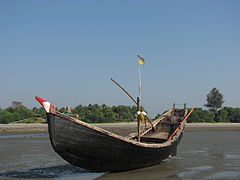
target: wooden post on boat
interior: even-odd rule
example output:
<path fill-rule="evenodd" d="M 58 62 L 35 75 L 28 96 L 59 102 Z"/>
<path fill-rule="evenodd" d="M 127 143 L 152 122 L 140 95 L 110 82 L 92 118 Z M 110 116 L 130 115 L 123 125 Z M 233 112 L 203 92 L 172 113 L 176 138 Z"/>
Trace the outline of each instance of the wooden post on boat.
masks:
<path fill-rule="evenodd" d="M 171 114 L 174 115 L 176 105 L 174 101 L 172 110 Z"/>
<path fill-rule="evenodd" d="M 187 114 L 187 107 L 185 102 L 184 105 L 184 118 Z"/>
<path fill-rule="evenodd" d="M 140 143 L 140 120 L 141 119 L 137 118 L 137 122 L 138 134 L 138 140 Z M 137 111 L 140 111 L 140 99 L 141 98 L 137 97 Z"/>

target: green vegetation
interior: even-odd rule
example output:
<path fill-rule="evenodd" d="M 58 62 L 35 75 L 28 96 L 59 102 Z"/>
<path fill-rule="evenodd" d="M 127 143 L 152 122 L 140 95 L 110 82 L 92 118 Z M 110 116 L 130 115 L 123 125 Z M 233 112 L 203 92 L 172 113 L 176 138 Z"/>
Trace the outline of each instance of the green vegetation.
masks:
<path fill-rule="evenodd" d="M 222 109 L 223 102 L 224 104 L 223 96 L 219 91 L 218 89 L 214 88 L 207 94 L 206 102 L 207 100 L 207 103 L 203 106 L 205 106 L 210 110 L 204 110 L 200 108 L 196 108 L 195 110 L 191 115 L 188 120 L 188 122 L 231 122 L 240 123 L 240 108 L 224 107 Z"/>
<path fill-rule="evenodd" d="M 136 114 L 137 110 L 136 106 L 123 106 L 125 105 L 111 106 L 94 104 L 90 104 L 87 106 L 80 105 L 72 109 L 72 114 L 77 114 L 80 120 L 90 123 L 118 122 L 130 122 L 136 120 Z M 224 107 L 222 109 L 222 104 L 224 103 L 223 96 L 215 87 L 208 94 L 206 100 L 207 104 L 203 105 L 209 109 L 204 111 L 202 108 L 195 108 L 195 111 L 192 113 L 187 121 L 191 123 L 196 122 L 205 122 L 209 123 L 216 122 L 231 122 L 240 123 L 240 108 Z M 43 108 L 37 108 L 29 109 L 25 107 L 22 103 L 23 102 L 13 101 L 11 106 L 5 109 L 0 109 L 0 123 L 42 123 L 46 122 L 46 115 Z M 65 112 L 65 108 L 62 108 L 57 111 Z M 157 114 L 155 118 L 155 119 L 161 115 Z M 143 110 L 145 108 L 141 107 Z"/>
<path fill-rule="evenodd" d="M 90 123 L 118 122 L 130 122 L 136 120 L 136 106 L 122 106 L 124 105 L 114 106 L 110 107 L 104 104 L 102 105 L 95 104 L 93 105 L 89 104 L 88 106 L 84 106 L 80 105 L 72 109 L 73 114 L 78 114 L 80 120 Z M 46 116 L 43 108 L 34 108 L 31 110 L 23 106 L 17 108 L 12 106 L 5 109 L 0 109 L 0 123 L 46 123 Z M 207 110 L 203 110 L 202 108 L 196 108 L 187 121 L 190 123 L 201 122 L 213 123 L 211 122 L 233 122 L 240 123 L 240 108 L 224 107 L 215 113 L 211 111 Z M 58 110 L 63 113 L 66 108 L 62 108 Z M 161 115 L 159 113 L 155 118 L 155 119 Z"/>
<path fill-rule="evenodd" d="M 11 123 L 13 124 L 24 123 L 28 124 L 33 123 L 47 123 L 47 122 L 46 118 L 36 117 L 32 117 L 34 118 L 29 118 L 17 121 Z"/>
<path fill-rule="evenodd" d="M 214 122 L 214 113 L 211 112 L 207 110 L 203 110 L 200 108 L 196 108 L 188 119 L 187 121 L 190 123 L 195 122 Z"/>
<path fill-rule="evenodd" d="M 18 108 L 10 107 L 4 110 L 0 110 L 0 123 L 9 123 L 25 119 L 29 118 L 33 118 L 35 114 L 32 110 L 25 108 L 27 107 L 22 106 Z"/>
<path fill-rule="evenodd" d="M 240 123 L 240 108 L 224 107 L 223 109 L 219 110 L 216 114 L 210 111 L 201 109 L 202 108 L 196 108 L 190 116 L 187 121 L 190 123 L 194 123 L 197 122 L 201 123 L 205 122 L 209 123 L 216 122 L 225 122 Z"/>
<path fill-rule="evenodd" d="M 114 106 L 110 107 L 104 104 L 103 105 L 93 104 L 94 105 L 90 104 L 88 106 L 84 106 L 80 105 L 74 108 L 73 107 L 72 113 L 78 115 L 80 120 L 90 123 L 94 123 L 115 122 L 130 122 L 135 120 L 136 118 L 136 113 L 137 111 L 136 106 L 123 106 L 125 105 Z M 13 102 L 11 107 L 4 109 L 5 110 L 0 109 L 0 123 L 41 123 L 46 122 L 45 116 L 46 116 L 44 111 L 43 108 L 38 108 L 34 107 L 32 110 L 28 109 L 20 103 L 19 101 L 17 107 L 15 102 Z M 63 112 L 61 113 L 65 112 L 65 108 L 62 108 L 57 111 Z M 142 109 L 144 110 L 143 106 Z"/>
<path fill-rule="evenodd" d="M 215 112 L 213 113 L 217 114 L 218 110 L 221 108 L 223 103 L 224 103 L 223 96 L 219 91 L 218 89 L 214 88 L 208 93 L 206 100 L 207 102 L 208 103 L 203 106 L 205 106 L 210 110 L 208 111 Z"/>
<path fill-rule="evenodd" d="M 136 106 L 122 106 L 124 105 L 114 106 L 110 107 L 104 104 L 103 105 L 93 104 L 95 105 L 89 104 L 88 106 L 84 106 L 80 105 L 75 108 L 74 108 L 72 112 L 75 114 L 78 114 L 79 118 L 80 119 L 86 122 L 93 123 L 115 122 L 128 122 L 133 121 L 137 118 L 135 116 L 137 111 Z"/>

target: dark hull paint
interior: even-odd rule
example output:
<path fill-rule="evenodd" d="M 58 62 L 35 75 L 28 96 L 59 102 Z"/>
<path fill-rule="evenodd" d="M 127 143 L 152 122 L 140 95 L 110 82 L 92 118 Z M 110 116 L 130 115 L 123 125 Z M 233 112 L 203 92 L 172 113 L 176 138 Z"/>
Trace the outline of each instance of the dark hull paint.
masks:
<path fill-rule="evenodd" d="M 160 163 L 160 162 L 176 152 L 176 148 L 182 137 L 182 131 L 176 136 L 175 140 L 169 141 L 162 144 L 167 144 L 160 147 L 155 144 L 151 145 L 146 145 L 143 143 L 138 143 L 133 140 L 126 140 L 123 138 L 117 138 L 108 134 L 95 129 L 90 128 L 84 124 L 77 122 L 58 114 L 47 113 L 47 116 L 49 127 L 50 140 L 53 148 L 63 159 L 74 165 L 91 171 L 100 172 L 113 172 L 131 170 L 151 166 Z"/>

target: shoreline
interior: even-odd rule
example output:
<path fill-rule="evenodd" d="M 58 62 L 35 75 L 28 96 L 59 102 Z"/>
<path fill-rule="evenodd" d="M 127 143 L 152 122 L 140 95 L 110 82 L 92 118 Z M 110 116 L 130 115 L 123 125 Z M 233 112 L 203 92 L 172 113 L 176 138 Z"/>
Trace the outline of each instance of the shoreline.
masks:
<path fill-rule="evenodd" d="M 18 134 L 26 134 L 43 133 L 47 133 L 48 131 L 48 125 L 46 124 L 41 124 L 35 123 L 37 124 L 0 124 L 0 137 L 1 135 Z"/>
<path fill-rule="evenodd" d="M 48 125 L 46 124 L 0 124 L 0 135 L 11 134 L 18 133 L 22 134 L 27 133 L 47 133 L 48 129 Z M 234 130 L 240 130 L 240 123 L 187 123 L 185 129 L 186 130 Z M 132 128 L 136 127 L 136 122 L 129 122 L 131 123 L 125 122 L 127 123 L 97 123 L 93 124 L 101 128 Z"/>

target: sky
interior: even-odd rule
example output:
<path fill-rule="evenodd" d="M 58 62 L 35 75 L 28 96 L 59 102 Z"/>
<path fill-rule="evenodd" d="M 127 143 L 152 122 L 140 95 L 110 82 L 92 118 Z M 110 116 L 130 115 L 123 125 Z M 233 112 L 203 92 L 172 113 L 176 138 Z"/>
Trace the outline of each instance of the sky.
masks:
<path fill-rule="evenodd" d="M 46 99 L 60 107 L 94 104 L 121 105 L 135 105 L 110 79 L 113 78 L 132 94 L 136 98 L 138 94 L 138 83 L 139 79 L 138 72 L 137 55 L 141 55 L 145 60 L 145 65 L 141 67 L 142 73 L 142 104 L 151 116 L 171 108 L 174 102 L 178 104 L 187 103 L 187 107 L 202 107 L 206 102 L 206 96 L 212 88 L 216 87 L 223 95 L 225 101 L 224 106 L 240 107 L 240 86 L 239 79 L 240 57 L 240 0 L 173 0 L 169 1 L 157 0 L 121 0 L 117 1 L 109 0 L 44 0 L 40 1 L 22 0 L 0 0 L 0 108 L 10 107 L 12 101 L 20 101 L 29 108 L 41 106 L 33 99 L 37 95 Z"/>

